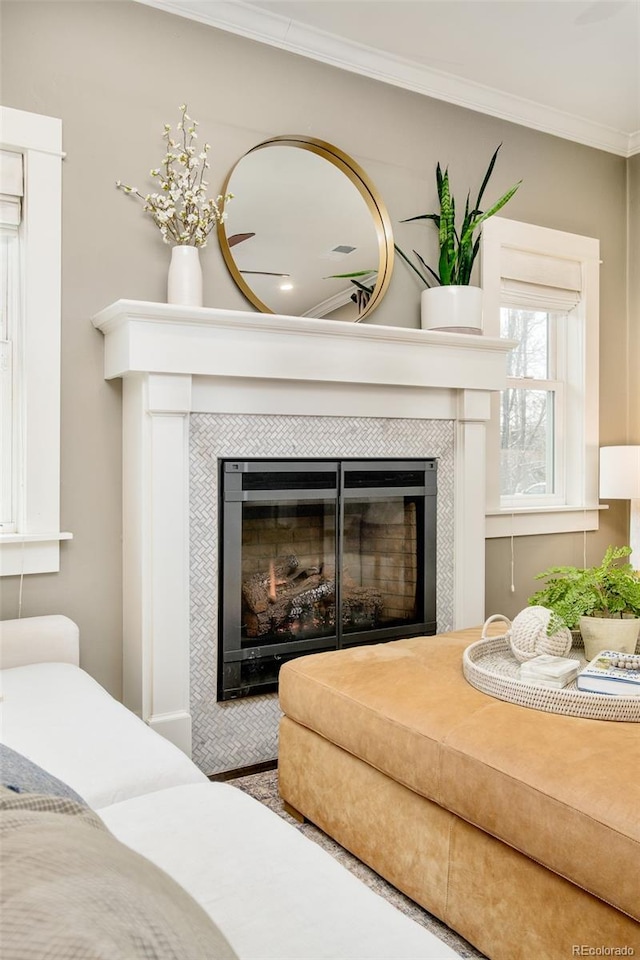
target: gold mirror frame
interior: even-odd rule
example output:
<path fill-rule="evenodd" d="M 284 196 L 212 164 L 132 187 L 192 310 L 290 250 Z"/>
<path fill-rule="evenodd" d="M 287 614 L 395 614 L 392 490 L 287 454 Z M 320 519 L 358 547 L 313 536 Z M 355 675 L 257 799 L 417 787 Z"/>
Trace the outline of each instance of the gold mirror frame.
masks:
<path fill-rule="evenodd" d="M 378 306 L 388 287 L 393 269 L 394 245 L 390 219 L 385 206 L 375 187 L 363 169 L 351 157 L 330 143 L 315 138 L 295 135 L 286 135 L 272 138 L 258 144 L 241 157 L 228 174 L 221 194 L 234 193 L 233 179 L 243 161 L 259 152 L 272 147 L 290 147 L 310 152 L 316 157 L 326 160 L 345 175 L 358 192 L 370 214 L 377 244 L 377 255 L 376 280 L 371 294 L 351 322 L 360 322 Z M 241 270 L 234 257 L 229 240 L 235 240 L 236 244 L 253 237 L 255 233 L 229 232 L 229 226 L 233 221 L 233 200 L 228 208 L 226 221 L 218 225 L 218 234 L 221 250 L 228 269 L 235 282 L 248 300 L 262 313 L 276 313 L 256 292 L 245 278 L 242 272 L 284 277 L 288 275 L 264 270 L 260 271 Z M 325 269 L 329 275 L 321 279 L 330 279 L 331 274 L 352 272 L 346 259 L 335 263 L 327 262 Z M 263 193 L 268 196 L 269 184 L 262 183 Z M 301 238 L 296 236 L 291 243 L 299 245 Z M 310 308 L 304 315 L 315 316 Z M 360 288 L 354 285 L 353 294 Z M 372 266 L 371 279 L 375 272 Z"/>

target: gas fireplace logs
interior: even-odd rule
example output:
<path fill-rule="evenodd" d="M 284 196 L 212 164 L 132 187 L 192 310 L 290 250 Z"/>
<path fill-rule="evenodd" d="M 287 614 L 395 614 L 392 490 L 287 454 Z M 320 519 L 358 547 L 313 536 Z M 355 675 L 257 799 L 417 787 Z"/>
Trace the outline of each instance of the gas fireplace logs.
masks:
<path fill-rule="evenodd" d="M 335 573 L 320 566 L 299 567 L 298 558 L 293 554 L 270 561 L 269 569 L 252 575 L 243 582 L 242 591 L 246 631 L 248 637 L 257 637 L 272 633 L 292 634 L 307 626 L 323 624 L 335 624 Z M 374 626 L 378 621 L 383 607 L 382 595 L 377 591 L 359 585 L 345 573 L 342 586 L 343 618 L 344 623 L 367 623 Z"/>

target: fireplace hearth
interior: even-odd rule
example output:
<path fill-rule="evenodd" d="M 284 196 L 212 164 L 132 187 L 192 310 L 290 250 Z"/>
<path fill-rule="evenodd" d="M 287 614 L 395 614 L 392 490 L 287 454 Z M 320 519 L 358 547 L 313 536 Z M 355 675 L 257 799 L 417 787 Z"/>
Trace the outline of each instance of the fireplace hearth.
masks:
<path fill-rule="evenodd" d="M 384 460 L 221 460 L 221 541 L 218 700 L 227 700 L 275 690 L 280 666 L 291 658 L 310 653 L 436 632 L 436 460 Z"/>

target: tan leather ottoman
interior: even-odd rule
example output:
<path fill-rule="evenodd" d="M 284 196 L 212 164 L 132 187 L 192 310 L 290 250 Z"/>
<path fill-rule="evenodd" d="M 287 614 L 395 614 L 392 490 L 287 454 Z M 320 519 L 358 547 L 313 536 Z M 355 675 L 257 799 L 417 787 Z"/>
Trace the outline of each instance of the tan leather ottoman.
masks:
<path fill-rule="evenodd" d="M 281 727 L 279 757 L 280 792 L 285 801 L 495 960 L 560 960 L 580 955 L 580 948 L 627 948 L 640 957 L 640 724 L 588 720 L 545 713 L 506 703 L 481 693 L 464 681 L 461 652 L 481 635 L 479 629 L 315 655 L 288 662 L 280 672 Z"/>

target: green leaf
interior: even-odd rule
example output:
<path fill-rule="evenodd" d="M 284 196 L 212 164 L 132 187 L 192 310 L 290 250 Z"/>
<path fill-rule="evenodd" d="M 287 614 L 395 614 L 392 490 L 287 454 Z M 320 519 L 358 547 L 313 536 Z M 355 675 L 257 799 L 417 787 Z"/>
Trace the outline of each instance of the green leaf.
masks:
<path fill-rule="evenodd" d="M 460 246 L 458 277 L 457 281 L 459 285 L 468 285 L 470 278 L 474 257 L 474 248 L 470 242 Z"/>
<path fill-rule="evenodd" d="M 491 159 L 480 189 L 476 202 L 475 207 L 479 210 L 483 194 L 490 179 L 497 159 L 498 154 L 502 145 L 501 143 L 496 149 Z"/>
<path fill-rule="evenodd" d="M 377 272 L 375 268 L 368 270 L 364 270 L 347 273 L 331 275 L 322 279 L 339 278 L 351 278 L 370 275 L 371 274 Z"/>
<path fill-rule="evenodd" d="M 430 284 L 427 279 L 417 268 L 410 259 L 398 245 L 394 243 L 394 247 L 396 251 L 400 256 L 407 264 L 416 274 L 425 285 L 426 287 L 430 287 Z"/>
<path fill-rule="evenodd" d="M 439 236 L 440 248 L 439 273 L 442 285 L 450 285 L 455 263 L 455 207 L 450 194 L 448 173 L 446 170 L 440 181 L 441 191 L 440 201 L 441 205 L 441 218 Z"/>
<path fill-rule="evenodd" d="M 481 215 L 476 222 L 476 226 L 487 220 L 505 206 L 506 203 L 511 199 L 518 189 L 522 182 L 523 181 L 519 181 L 509 190 L 486 212 Z"/>
<path fill-rule="evenodd" d="M 412 222 L 418 220 L 432 220 L 439 228 L 440 220 L 440 216 L 437 214 L 424 214 L 399 221 L 402 223 Z"/>
<path fill-rule="evenodd" d="M 420 262 L 425 269 L 431 274 L 438 284 L 442 283 L 441 282 L 440 278 L 436 272 L 427 264 L 419 253 L 415 249 L 412 252 Z"/>

